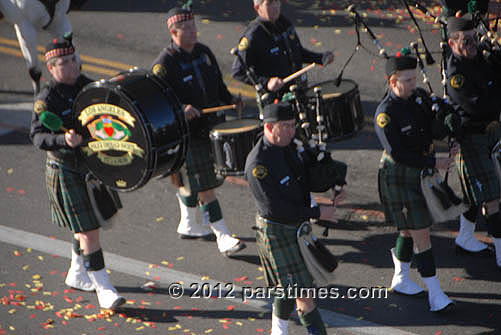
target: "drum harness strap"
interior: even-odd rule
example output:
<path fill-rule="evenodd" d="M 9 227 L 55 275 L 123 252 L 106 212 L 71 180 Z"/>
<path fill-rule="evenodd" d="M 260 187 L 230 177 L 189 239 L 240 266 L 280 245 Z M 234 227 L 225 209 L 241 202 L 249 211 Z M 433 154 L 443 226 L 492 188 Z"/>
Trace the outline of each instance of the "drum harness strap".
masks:
<path fill-rule="evenodd" d="M 205 54 L 203 54 L 200 58 L 192 60 L 192 62 L 190 63 L 186 63 L 180 62 L 180 65 L 183 71 L 187 71 L 193 69 L 203 93 L 205 103 L 204 105 L 208 104 L 207 103 L 207 95 L 205 83 L 201 74 L 200 68 L 200 65 L 205 64 L 207 63 Z"/>
<path fill-rule="evenodd" d="M 256 18 L 255 21 L 259 22 L 258 23 L 269 36 L 273 38 L 275 42 L 279 42 L 282 39 L 284 42 L 286 49 L 287 55 L 291 64 L 294 69 L 300 69 L 301 64 L 297 64 L 293 58 L 293 54 L 288 38 L 289 35 L 294 33 L 294 30 L 292 26 L 286 31 L 280 34 L 273 33 L 265 26 L 264 22 L 261 21 Z"/>
<path fill-rule="evenodd" d="M 204 105 L 207 105 L 208 102 L 206 86 L 201 73 L 200 69 L 200 65 L 204 64 L 208 64 L 207 57 L 209 56 L 204 53 L 198 58 L 193 60 L 189 63 L 184 61 L 178 57 L 176 57 L 176 53 L 172 47 L 168 48 L 168 52 L 171 56 L 175 57 L 183 72 L 193 69 L 198 82 L 203 93 Z"/>

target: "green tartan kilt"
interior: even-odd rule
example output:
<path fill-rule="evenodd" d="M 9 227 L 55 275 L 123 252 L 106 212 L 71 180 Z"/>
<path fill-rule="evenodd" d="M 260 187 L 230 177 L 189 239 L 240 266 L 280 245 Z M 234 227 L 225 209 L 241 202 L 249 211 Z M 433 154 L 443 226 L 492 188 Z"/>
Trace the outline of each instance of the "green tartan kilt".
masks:
<path fill-rule="evenodd" d="M 385 210 L 385 215 L 387 222 L 397 226 L 398 230 L 417 230 L 427 228 L 432 225 L 432 219 L 422 192 L 420 179 L 421 169 L 410 167 L 393 161 L 387 154 L 383 154 L 379 171 L 379 186 L 380 198 Z"/>
<path fill-rule="evenodd" d="M 211 143 L 209 139 L 205 140 L 194 140 L 192 139 L 188 147 L 185 163 L 181 171 L 184 176 L 185 174 L 191 192 L 195 192 L 206 191 L 221 186 L 224 181 L 224 177 L 217 175 L 214 168 L 214 160 L 211 148 Z"/>
<path fill-rule="evenodd" d="M 256 230 L 256 242 L 258 254 L 262 265 L 264 269 L 265 282 L 268 287 L 282 287 L 295 286 L 299 288 L 309 288 L 313 287 L 313 279 L 307 268 L 305 263 L 301 255 L 297 241 L 296 233 L 298 227 L 292 225 L 266 224 L 257 219 L 258 230 Z"/>
<path fill-rule="evenodd" d="M 456 158 L 459 177 L 464 195 L 470 203 L 480 206 L 482 203 L 491 201 L 500 198 L 500 192 L 498 178 L 495 171 L 495 167 L 490 157 L 492 149 L 499 139 L 499 136 L 495 134 L 478 134 L 472 136 L 467 140 L 461 142 L 460 151 Z"/>
<path fill-rule="evenodd" d="M 51 163 L 48 162 L 46 169 L 46 183 L 52 216 L 52 223 L 62 227 L 66 227 L 75 233 L 91 231 L 100 228 L 100 225 L 90 202 L 85 181 L 85 176 L 80 173 L 71 171 L 59 164 Z"/>

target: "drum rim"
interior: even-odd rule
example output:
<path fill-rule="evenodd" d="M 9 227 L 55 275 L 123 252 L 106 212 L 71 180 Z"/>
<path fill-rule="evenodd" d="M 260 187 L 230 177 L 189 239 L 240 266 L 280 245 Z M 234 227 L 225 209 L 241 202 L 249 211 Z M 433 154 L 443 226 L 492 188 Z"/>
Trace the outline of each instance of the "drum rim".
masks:
<path fill-rule="evenodd" d="M 124 188 L 119 188 L 114 185 L 105 184 L 109 187 L 117 191 L 128 192 L 135 190 L 145 185 L 149 179 L 151 179 L 157 159 L 156 154 L 152 158 L 152 140 L 147 128 L 144 126 L 150 124 L 145 122 L 145 119 L 141 113 L 137 113 L 135 109 L 134 111 L 135 116 L 139 118 L 141 122 L 138 122 L 145 136 L 148 147 L 148 155 L 149 159 L 138 180 L 133 186 Z M 134 106 L 144 112 L 139 106 L 135 105 L 125 89 L 121 88 L 121 85 L 111 85 L 109 80 L 104 81 L 100 80 L 101 81 L 95 81 L 85 85 L 74 100 L 73 109 L 76 105 L 77 100 L 90 89 L 95 88 L 99 88 L 103 89 L 108 88 L 116 94 L 125 99 L 130 106 Z M 89 168 L 88 162 L 84 155 L 82 155 L 84 161 L 88 169 L 100 180 L 101 180 L 92 169 Z M 81 112 L 86 108 L 94 104 L 90 103 L 80 110 L 77 114 L 73 112 L 74 118 L 77 119 Z M 125 71 L 114 77 L 130 73 L 130 71 Z M 127 112 L 131 112 L 128 109 Z"/>
<path fill-rule="evenodd" d="M 243 119 L 238 119 L 226 121 L 215 125 L 210 131 L 208 135 L 216 137 L 221 137 L 222 135 L 239 134 L 246 133 L 254 130 L 260 128 L 261 124 L 260 120 L 256 119 L 247 118 Z M 229 133 L 225 131 L 229 131 L 233 129 L 238 129 L 240 128 L 221 129 L 217 129 L 217 126 L 224 124 L 231 123 L 237 121 L 256 121 L 255 125 L 251 125 L 240 127 L 241 128 L 249 128 L 245 131 L 240 131 L 232 133 Z"/>
<path fill-rule="evenodd" d="M 316 86 L 320 86 L 323 84 L 335 82 L 335 80 L 327 80 L 316 84 L 309 87 L 305 90 L 305 96 L 309 98 L 313 98 L 315 97 L 315 93 L 313 91 Z M 338 92 L 341 93 L 340 97 L 349 94 L 354 91 L 358 90 L 358 83 L 351 79 L 347 79 L 343 78 L 340 82 L 348 82 L 353 84 L 354 86 L 353 88 L 345 92 Z M 334 92 L 327 92 L 330 93 L 336 93 Z M 308 93 L 312 93 L 313 94 L 308 94 Z"/>

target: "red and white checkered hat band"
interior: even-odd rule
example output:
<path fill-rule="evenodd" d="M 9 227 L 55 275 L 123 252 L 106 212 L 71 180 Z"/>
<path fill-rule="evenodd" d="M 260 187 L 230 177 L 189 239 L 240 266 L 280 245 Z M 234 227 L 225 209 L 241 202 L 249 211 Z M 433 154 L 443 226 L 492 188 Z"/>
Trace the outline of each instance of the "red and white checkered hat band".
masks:
<path fill-rule="evenodd" d="M 54 57 L 60 57 L 62 56 L 74 54 L 75 50 L 73 46 L 70 47 L 53 49 L 45 53 L 45 55 L 46 61 L 47 61 Z"/>
<path fill-rule="evenodd" d="M 192 18 L 193 20 L 193 13 L 181 13 L 170 17 L 167 21 L 168 27 L 171 28 L 174 23 L 182 22 L 191 20 Z"/>

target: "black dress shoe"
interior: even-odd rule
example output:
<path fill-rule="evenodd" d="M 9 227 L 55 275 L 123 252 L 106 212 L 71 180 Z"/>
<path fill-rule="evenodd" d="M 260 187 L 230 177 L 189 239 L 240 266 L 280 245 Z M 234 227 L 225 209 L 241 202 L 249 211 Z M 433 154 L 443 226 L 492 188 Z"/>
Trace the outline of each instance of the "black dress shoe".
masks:
<path fill-rule="evenodd" d="M 214 233 L 208 233 L 210 234 L 199 236 L 195 236 L 183 234 L 178 234 L 178 235 L 180 239 L 191 240 L 195 240 L 195 239 L 207 241 L 215 241 L 216 239 L 216 237 Z"/>
<path fill-rule="evenodd" d="M 437 311 L 435 311 L 435 313 L 442 314 L 446 314 L 454 312 L 456 309 L 456 304 L 453 302 L 452 302 L 446 306 L 442 309 Z"/>
<path fill-rule="evenodd" d="M 459 255 L 466 255 L 478 257 L 492 257 L 495 255 L 494 251 L 492 247 L 488 246 L 486 248 L 476 252 L 465 249 L 462 247 L 456 244 L 455 246 L 456 254 Z"/>

